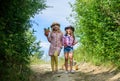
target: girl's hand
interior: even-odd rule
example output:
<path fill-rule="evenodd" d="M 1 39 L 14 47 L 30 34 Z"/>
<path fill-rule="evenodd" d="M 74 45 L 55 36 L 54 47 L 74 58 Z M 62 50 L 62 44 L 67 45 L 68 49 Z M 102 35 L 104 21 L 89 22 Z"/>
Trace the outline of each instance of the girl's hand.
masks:
<path fill-rule="evenodd" d="M 76 41 L 72 44 L 74 45 L 78 43 L 78 41 Z"/>
<path fill-rule="evenodd" d="M 44 34 L 47 38 L 49 34 L 49 32 L 46 32 Z"/>
<path fill-rule="evenodd" d="M 50 30 L 45 28 L 44 29 L 44 35 L 48 37 Z"/>
<path fill-rule="evenodd" d="M 67 44 L 62 45 L 65 47 L 67 47 Z"/>

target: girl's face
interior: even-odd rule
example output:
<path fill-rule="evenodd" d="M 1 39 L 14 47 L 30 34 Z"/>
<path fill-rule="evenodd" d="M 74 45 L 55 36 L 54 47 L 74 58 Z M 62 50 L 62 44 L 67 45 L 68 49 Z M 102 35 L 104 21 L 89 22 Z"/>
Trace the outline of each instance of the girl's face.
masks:
<path fill-rule="evenodd" d="M 60 27 L 58 25 L 54 25 L 52 28 L 54 32 L 55 31 L 59 30 Z"/>
<path fill-rule="evenodd" d="M 72 30 L 71 29 L 67 29 L 66 32 L 66 33 L 70 35 L 72 32 Z"/>

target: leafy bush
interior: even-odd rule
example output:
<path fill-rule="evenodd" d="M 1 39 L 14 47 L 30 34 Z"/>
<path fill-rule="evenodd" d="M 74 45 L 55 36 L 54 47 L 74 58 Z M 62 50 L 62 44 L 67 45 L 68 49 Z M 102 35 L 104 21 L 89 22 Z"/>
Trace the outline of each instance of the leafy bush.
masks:
<path fill-rule="evenodd" d="M 76 33 L 79 38 L 80 38 L 81 48 L 84 48 L 85 52 L 87 52 L 86 55 L 87 59 L 90 58 L 95 62 L 100 63 L 109 62 L 113 62 L 111 63 L 117 66 L 120 66 L 120 32 L 120 4 L 118 4 L 120 1 L 118 0 L 98 0 L 100 1 L 94 0 L 76 0 L 76 2 L 72 9 L 74 9 L 76 13 L 76 18 L 75 16 L 76 24 L 75 22 L 76 28 Z M 79 48 L 78 49 L 79 51 Z"/>
<path fill-rule="evenodd" d="M 30 73 L 29 64 L 29 56 L 31 55 L 30 48 L 32 44 L 35 41 L 26 33 L 29 32 L 29 28 L 31 27 L 30 18 L 32 16 L 34 16 L 34 14 L 40 11 L 45 8 L 44 0 L 0 0 L 0 53 L 0 80 L 3 81 L 29 81 L 29 79 L 28 77 Z"/>

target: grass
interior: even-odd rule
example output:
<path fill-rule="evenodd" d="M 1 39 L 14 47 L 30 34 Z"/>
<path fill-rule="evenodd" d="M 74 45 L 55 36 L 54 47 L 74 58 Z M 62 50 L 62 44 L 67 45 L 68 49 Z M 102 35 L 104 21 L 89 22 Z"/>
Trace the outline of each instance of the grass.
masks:
<path fill-rule="evenodd" d="M 46 64 L 51 62 L 47 62 L 41 59 L 34 57 L 30 57 L 30 62 L 31 60 L 30 65 L 39 64 Z"/>
<path fill-rule="evenodd" d="M 86 62 L 91 63 L 97 66 L 102 66 L 100 65 L 107 67 L 116 67 L 114 64 L 101 56 L 102 57 L 91 54 L 88 54 L 84 51 L 86 50 L 81 49 L 77 49 L 76 51 L 75 49 L 74 55 L 74 59 L 78 62 Z"/>

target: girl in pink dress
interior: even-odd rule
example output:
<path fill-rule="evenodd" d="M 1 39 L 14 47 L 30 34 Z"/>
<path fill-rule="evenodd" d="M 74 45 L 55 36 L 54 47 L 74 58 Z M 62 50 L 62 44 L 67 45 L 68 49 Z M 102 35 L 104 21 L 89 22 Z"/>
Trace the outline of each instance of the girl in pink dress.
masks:
<path fill-rule="evenodd" d="M 46 32 L 45 34 L 47 38 L 50 43 L 49 54 L 50 57 L 51 55 L 51 65 L 52 71 L 53 73 L 57 71 L 58 71 L 58 57 L 60 53 L 62 46 L 62 40 L 63 34 L 60 29 L 60 24 L 56 22 L 55 22 L 51 25 L 52 31 L 50 33 Z"/>

